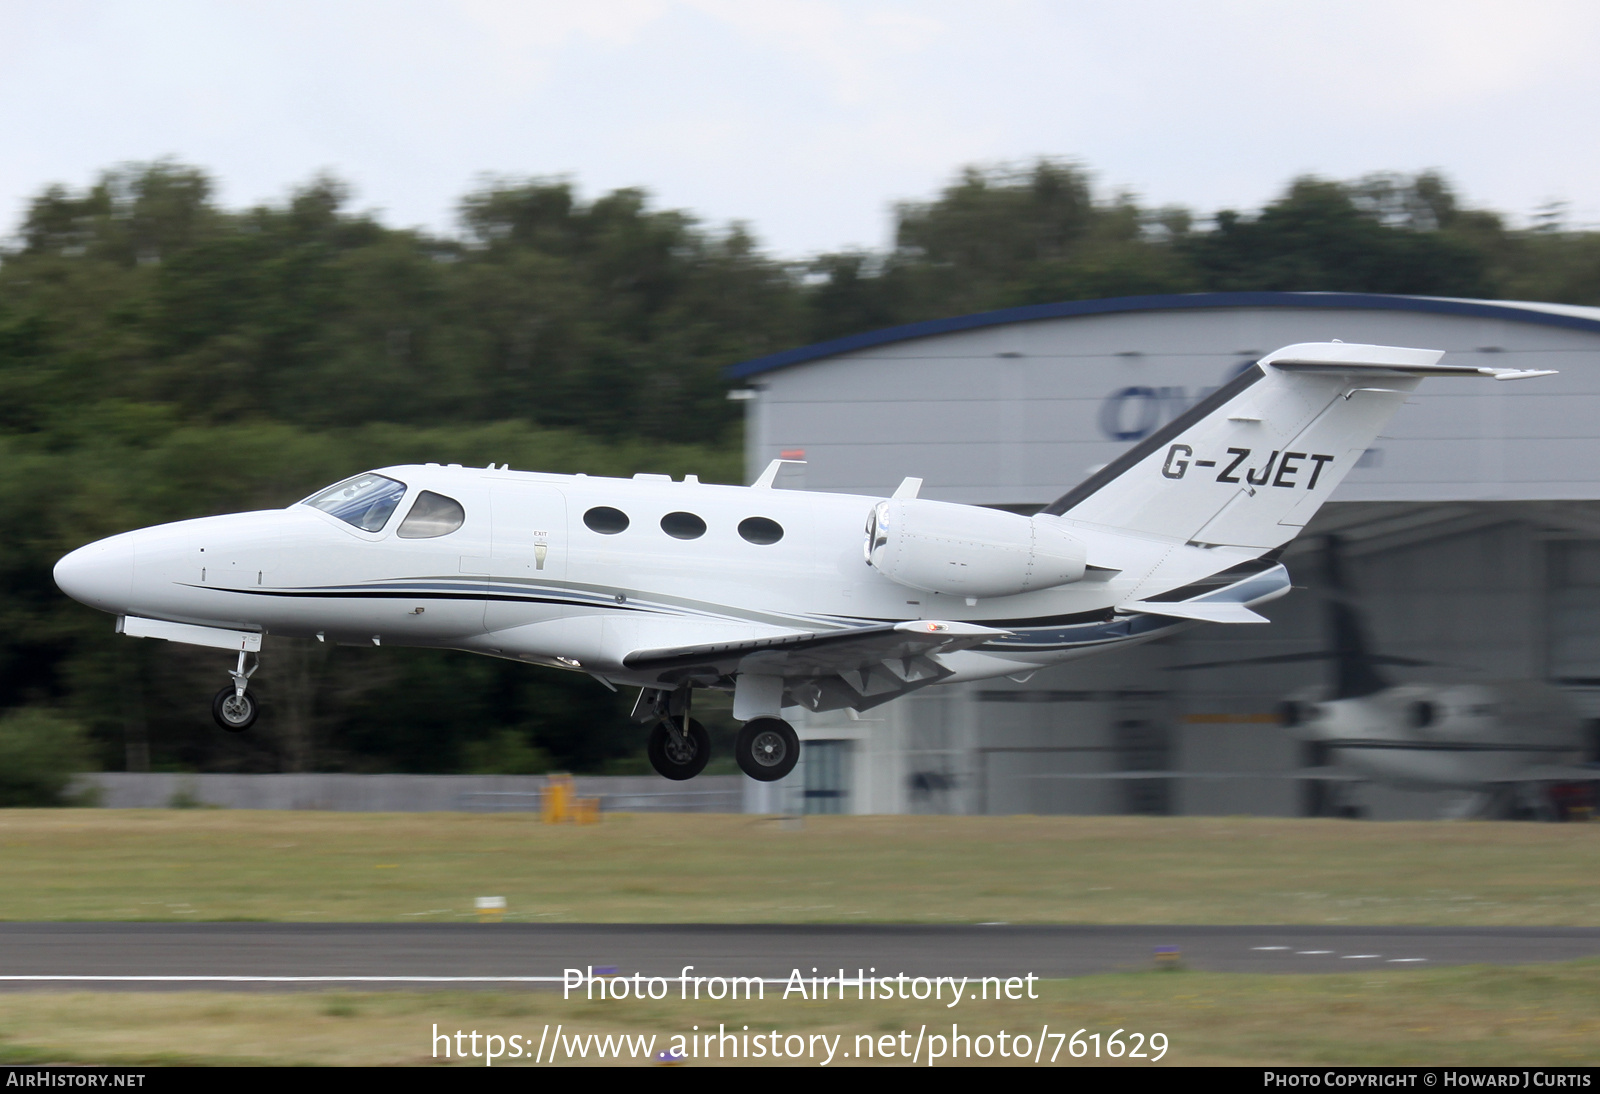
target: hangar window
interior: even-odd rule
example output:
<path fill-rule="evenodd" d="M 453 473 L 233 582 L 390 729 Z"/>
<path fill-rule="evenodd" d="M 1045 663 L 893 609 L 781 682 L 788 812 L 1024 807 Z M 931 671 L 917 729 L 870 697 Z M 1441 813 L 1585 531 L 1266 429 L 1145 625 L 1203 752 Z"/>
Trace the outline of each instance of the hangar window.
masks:
<path fill-rule="evenodd" d="M 742 538 L 753 544 L 766 545 L 777 543 L 784 536 L 784 530 L 776 521 L 762 517 L 749 517 L 739 523 L 738 531 Z"/>
<path fill-rule="evenodd" d="M 584 513 L 583 521 L 588 528 L 598 533 L 609 535 L 617 534 L 627 529 L 631 523 L 628 516 L 620 510 L 605 506 L 596 506 Z"/>
<path fill-rule="evenodd" d="M 681 540 L 692 540 L 703 536 L 708 528 L 703 519 L 694 514 L 680 511 L 666 514 L 660 521 L 662 530 L 672 537 Z"/>
<path fill-rule="evenodd" d="M 405 484 L 374 473 L 368 473 L 350 478 L 304 500 L 303 504 L 322 510 L 362 530 L 376 532 L 381 530 L 402 499 L 407 489 Z"/>
<path fill-rule="evenodd" d="M 425 490 L 421 492 L 408 514 L 397 530 L 397 537 L 413 539 L 434 538 L 448 534 L 460 528 L 466 516 L 460 503 L 449 497 Z"/>

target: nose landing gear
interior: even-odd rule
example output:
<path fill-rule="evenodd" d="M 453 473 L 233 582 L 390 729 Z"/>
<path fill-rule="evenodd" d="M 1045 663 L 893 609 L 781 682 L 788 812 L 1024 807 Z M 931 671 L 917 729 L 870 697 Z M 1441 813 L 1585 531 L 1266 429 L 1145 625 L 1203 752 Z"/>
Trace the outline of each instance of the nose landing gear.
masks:
<path fill-rule="evenodd" d="M 247 692 L 249 679 L 259 667 L 259 658 L 240 651 L 236 669 L 229 672 L 234 683 L 223 688 L 214 696 L 212 704 L 212 715 L 219 727 L 230 732 L 243 732 L 254 724 L 259 714 L 259 704 L 256 698 Z"/>

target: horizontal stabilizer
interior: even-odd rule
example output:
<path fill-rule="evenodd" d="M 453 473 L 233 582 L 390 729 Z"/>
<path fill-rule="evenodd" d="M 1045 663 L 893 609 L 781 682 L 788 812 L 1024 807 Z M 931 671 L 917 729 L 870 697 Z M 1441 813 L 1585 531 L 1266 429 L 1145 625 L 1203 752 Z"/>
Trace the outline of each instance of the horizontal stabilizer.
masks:
<path fill-rule="evenodd" d="M 1122 612 L 1140 612 L 1215 623 L 1269 623 L 1269 619 L 1236 602 L 1200 601 L 1165 603 L 1146 601 L 1133 601 L 1119 606 L 1118 610 Z"/>
<path fill-rule="evenodd" d="M 1288 346 L 1263 359 L 1261 363 L 1285 372 L 1355 375 L 1380 373 L 1386 375 L 1419 377 L 1434 376 L 1488 377 L 1497 380 L 1510 380 L 1557 374 L 1555 370 L 1516 369 L 1439 364 L 1443 351 L 1342 343 L 1312 343 Z"/>

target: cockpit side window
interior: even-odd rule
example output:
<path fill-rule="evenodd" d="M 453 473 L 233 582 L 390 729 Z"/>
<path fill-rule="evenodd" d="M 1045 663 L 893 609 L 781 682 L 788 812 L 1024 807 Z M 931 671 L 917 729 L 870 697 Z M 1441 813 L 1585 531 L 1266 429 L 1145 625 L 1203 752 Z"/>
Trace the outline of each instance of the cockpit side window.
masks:
<path fill-rule="evenodd" d="M 303 504 L 322 510 L 360 529 L 371 532 L 381 531 L 408 489 L 405 484 L 374 473 L 368 473 L 350 478 L 304 500 Z"/>
<path fill-rule="evenodd" d="M 460 528 L 465 521 L 465 513 L 461 504 L 454 499 L 425 489 L 418 496 L 410 511 L 398 528 L 396 534 L 398 538 L 416 539 L 433 538 L 446 535 Z"/>

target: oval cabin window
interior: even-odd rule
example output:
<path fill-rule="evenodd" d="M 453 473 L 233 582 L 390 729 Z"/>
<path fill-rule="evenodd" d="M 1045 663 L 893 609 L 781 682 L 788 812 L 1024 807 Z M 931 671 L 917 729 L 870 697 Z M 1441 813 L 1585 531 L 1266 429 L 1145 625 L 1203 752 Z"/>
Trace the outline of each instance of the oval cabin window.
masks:
<path fill-rule="evenodd" d="M 661 520 L 661 529 L 671 537 L 682 540 L 692 540 L 703 536 L 708 529 L 704 520 L 695 514 L 680 511 L 666 514 Z"/>
<path fill-rule="evenodd" d="M 600 534 L 613 535 L 624 531 L 630 526 L 630 520 L 626 514 L 615 508 L 604 506 L 598 506 L 588 510 L 583 517 L 583 521 L 588 528 Z"/>
<path fill-rule="evenodd" d="M 784 530 L 776 521 L 762 517 L 750 517 L 740 522 L 738 529 L 740 536 L 750 543 L 760 545 L 768 545 L 776 543 L 783 538 Z"/>
<path fill-rule="evenodd" d="M 400 538 L 415 539 L 434 538 L 446 535 L 460 528 L 464 522 L 465 514 L 462 505 L 456 500 L 434 492 L 423 490 L 395 534 Z"/>

